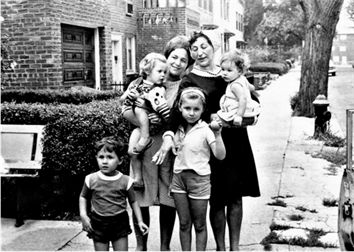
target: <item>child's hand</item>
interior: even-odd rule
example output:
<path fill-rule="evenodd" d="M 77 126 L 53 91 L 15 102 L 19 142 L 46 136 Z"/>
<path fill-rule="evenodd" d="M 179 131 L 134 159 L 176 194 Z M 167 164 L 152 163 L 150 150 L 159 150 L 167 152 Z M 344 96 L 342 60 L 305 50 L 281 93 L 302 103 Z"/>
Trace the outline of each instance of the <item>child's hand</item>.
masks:
<path fill-rule="evenodd" d="M 139 95 L 138 91 L 135 89 L 131 89 L 128 93 L 127 95 L 128 99 L 132 100 L 136 100 Z"/>
<path fill-rule="evenodd" d="M 93 231 L 90 220 L 91 219 L 87 216 L 82 216 L 81 219 L 84 232 L 85 231 L 89 233 Z"/>
<path fill-rule="evenodd" d="M 233 119 L 233 124 L 236 126 L 241 126 L 242 122 L 242 117 L 238 115 L 235 115 Z"/>
<path fill-rule="evenodd" d="M 140 230 L 142 234 L 142 235 L 146 235 L 149 231 L 149 227 L 141 221 L 137 223 L 139 224 L 138 225 Z"/>
<path fill-rule="evenodd" d="M 216 114 L 211 114 L 211 122 L 209 126 L 214 133 L 220 132 L 222 127 L 222 123 L 218 115 Z"/>

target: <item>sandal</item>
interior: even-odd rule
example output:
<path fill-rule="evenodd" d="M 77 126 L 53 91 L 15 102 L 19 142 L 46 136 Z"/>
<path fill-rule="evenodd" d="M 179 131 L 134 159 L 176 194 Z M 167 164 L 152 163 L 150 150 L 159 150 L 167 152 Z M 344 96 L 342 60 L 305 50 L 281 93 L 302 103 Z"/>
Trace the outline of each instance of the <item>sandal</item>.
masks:
<path fill-rule="evenodd" d="M 147 144 L 145 145 L 138 144 L 140 143 L 138 141 L 137 145 L 133 148 L 133 152 L 136 154 L 140 154 L 147 150 L 147 149 L 151 147 L 154 141 L 152 138 L 149 138 L 149 140 Z"/>

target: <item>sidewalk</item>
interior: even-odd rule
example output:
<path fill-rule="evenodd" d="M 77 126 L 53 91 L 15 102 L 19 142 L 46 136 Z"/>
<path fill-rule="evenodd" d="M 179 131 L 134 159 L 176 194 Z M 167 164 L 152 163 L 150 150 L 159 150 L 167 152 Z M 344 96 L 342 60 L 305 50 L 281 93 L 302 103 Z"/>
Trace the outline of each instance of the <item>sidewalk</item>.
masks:
<path fill-rule="evenodd" d="M 249 133 L 256 161 L 262 196 L 258 198 L 243 198 L 244 210 L 241 237 L 241 250 L 264 250 L 260 242 L 271 233 L 270 226 L 273 222 L 280 227 L 289 227 L 277 233 L 281 238 L 287 241 L 294 238 L 294 234 L 305 239 L 304 234 L 310 230 L 322 230 L 327 234 L 322 243 L 336 247 L 328 249 L 339 251 L 337 233 L 337 217 L 338 207 L 325 207 L 322 203 L 323 199 L 338 199 L 340 183 L 343 169 L 332 165 L 321 157 L 321 153 L 337 151 L 337 149 L 324 147 L 323 142 L 313 140 L 314 118 L 291 117 L 290 97 L 297 92 L 299 86 L 300 68 L 296 68 L 275 80 L 265 89 L 260 91 L 261 96 L 262 112 L 259 122 L 255 127 L 249 127 Z M 23 250 L 37 250 L 93 251 L 92 241 L 87 238 L 85 233 L 81 231 L 81 226 L 80 222 L 56 221 L 26 220 L 24 225 L 18 228 L 13 227 L 14 220 L 1 218 L 1 250 Z M 151 225 L 148 244 L 149 250 L 159 251 L 158 207 L 151 207 Z M 323 250 L 323 247 L 307 247 L 283 245 L 271 243 L 271 250 Z M 178 221 L 176 220 L 171 246 L 171 250 L 180 250 L 178 234 Z M 208 220 L 208 243 L 207 250 L 215 250 L 215 244 Z M 133 233 L 129 237 L 129 250 L 135 250 L 135 239 Z M 277 199 L 287 203 L 286 207 L 270 205 Z M 332 132 L 340 132 L 333 118 L 331 124 Z M 291 215 L 301 215 L 304 219 L 296 221 L 290 221 Z"/>

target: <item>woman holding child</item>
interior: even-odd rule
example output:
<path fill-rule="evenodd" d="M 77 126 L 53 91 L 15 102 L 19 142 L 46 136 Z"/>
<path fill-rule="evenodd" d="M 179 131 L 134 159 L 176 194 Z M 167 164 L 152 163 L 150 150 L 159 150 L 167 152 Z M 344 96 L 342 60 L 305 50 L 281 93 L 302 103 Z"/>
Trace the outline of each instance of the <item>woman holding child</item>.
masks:
<path fill-rule="evenodd" d="M 230 250 L 239 250 L 239 245 L 240 231 L 242 219 L 242 197 L 246 196 L 259 197 L 260 193 L 259 189 L 255 163 L 246 127 L 222 128 L 222 136 L 226 150 L 226 158 L 220 161 L 212 157 L 210 161 L 211 171 L 210 219 L 218 251 L 219 250 L 225 250 L 225 233 L 226 223 L 228 224 L 230 241 Z M 209 123 L 211 114 L 215 114 L 220 109 L 219 104 L 220 99 L 225 92 L 227 84 L 221 76 L 221 69 L 214 62 L 214 48 L 212 43 L 208 36 L 200 32 L 195 32 L 190 39 L 190 49 L 191 55 L 194 60 L 193 69 L 182 79 L 176 101 L 180 100 L 180 95 L 184 89 L 191 86 L 201 88 L 206 93 L 208 98 L 206 107 L 207 111 L 203 120 Z M 160 164 L 171 147 L 173 151 L 175 147 L 173 141 L 174 133 L 177 129 L 171 123 L 170 130 L 164 133 L 163 148 L 156 154 L 155 158 Z M 171 110 L 170 122 L 180 122 L 177 102 Z"/>
<path fill-rule="evenodd" d="M 149 210 L 149 206 L 160 205 L 160 214 L 159 218 L 160 230 L 160 251 L 170 250 L 170 245 L 176 214 L 173 198 L 168 196 L 168 191 L 172 176 L 173 157 L 168 155 L 165 146 L 161 147 L 162 139 L 162 133 L 165 131 L 162 126 L 158 124 L 160 119 L 153 113 L 149 115 L 151 123 L 157 123 L 154 127 L 157 128 L 157 134 L 151 134 L 153 142 L 150 148 L 146 149 L 141 156 L 142 160 L 142 176 L 144 184 L 143 190 L 136 190 L 136 198 L 140 205 L 144 222 L 148 225 L 150 221 Z M 164 55 L 167 60 L 167 68 L 166 81 L 164 85 L 166 88 L 166 95 L 167 104 L 171 107 L 175 99 L 181 78 L 187 69 L 192 63 L 190 55 L 188 38 L 181 36 L 176 36 L 167 43 L 164 51 Z M 134 223 L 137 242 L 137 250 L 147 251 L 147 242 L 148 236 L 142 234 L 138 226 Z M 166 159 L 158 165 L 152 162 L 152 158 L 159 149 L 166 154 Z"/>

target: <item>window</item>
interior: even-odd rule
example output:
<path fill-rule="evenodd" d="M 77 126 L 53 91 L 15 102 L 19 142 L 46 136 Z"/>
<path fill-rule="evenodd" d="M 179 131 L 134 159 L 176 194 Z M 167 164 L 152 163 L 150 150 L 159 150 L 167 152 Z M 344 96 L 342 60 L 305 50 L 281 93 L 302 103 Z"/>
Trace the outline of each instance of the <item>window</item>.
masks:
<path fill-rule="evenodd" d="M 339 46 L 339 51 L 341 52 L 345 52 L 346 50 L 346 46 Z"/>
<path fill-rule="evenodd" d="M 201 7 L 202 7 L 202 0 L 198 0 L 198 6 Z"/>
<path fill-rule="evenodd" d="M 220 16 L 225 20 L 229 20 L 229 1 L 227 0 L 221 0 L 220 12 Z"/>
<path fill-rule="evenodd" d="M 133 4 L 132 0 L 126 0 L 126 15 L 129 16 L 133 16 Z"/>
<path fill-rule="evenodd" d="M 213 12 L 213 1 L 211 0 L 209 0 L 209 12 Z"/>
<path fill-rule="evenodd" d="M 345 34 L 341 34 L 339 37 L 340 40 L 347 40 L 347 35 Z"/>
<path fill-rule="evenodd" d="M 229 8 L 230 10 L 229 5 L 229 1 L 227 1 L 225 7 L 226 7 L 225 10 L 225 20 L 229 20 Z"/>
<path fill-rule="evenodd" d="M 130 37 L 126 38 L 126 54 L 127 62 L 126 60 L 127 68 L 127 74 L 136 72 L 135 61 L 136 56 L 135 45 L 135 37 Z"/>

